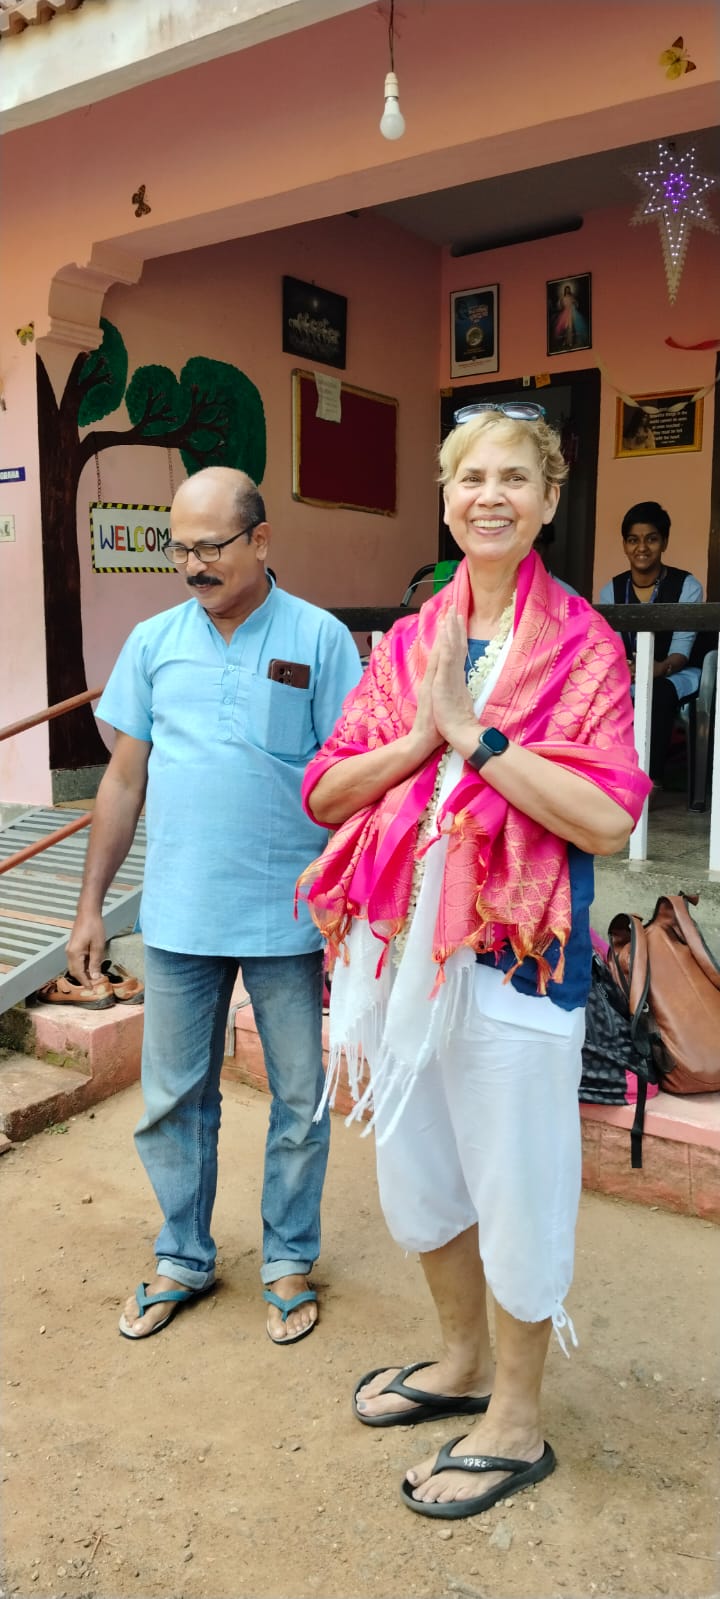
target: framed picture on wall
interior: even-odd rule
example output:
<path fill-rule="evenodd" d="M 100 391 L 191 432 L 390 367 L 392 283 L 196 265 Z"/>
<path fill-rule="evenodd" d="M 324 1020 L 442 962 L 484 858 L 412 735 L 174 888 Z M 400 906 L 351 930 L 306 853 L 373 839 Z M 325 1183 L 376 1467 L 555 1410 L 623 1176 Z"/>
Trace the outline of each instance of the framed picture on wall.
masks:
<path fill-rule="evenodd" d="M 547 330 L 547 353 L 551 356 L 592 348 L 591 295 L 591 273 L 562 277 L 546 281 Z"/>
<path fill-rule="evenodd" d="M 453 378 L 499 371 L 499 286 L 495 284 L 482 288 L 451 292 L 451 374 Z"/>
<path fill-rule="evenodd" d="M 347 298 L 309 283 L 284 275 L 282 282 L 283 297 L 282 314 L 282 348 L 284 352 L 300 358 L 342 369 L 346 367 L 347 315 Z"/>
<path fill-rule="evenodd" d="M 700 451 L 702 443 L 703 399 L 693 399 L 694 390 L 637 395 L 634 404 L 629 404 L 621 397 L 617 398 L 616 418 L 615 457 L 647 457 L 648 453 L 661 454 Z"/>

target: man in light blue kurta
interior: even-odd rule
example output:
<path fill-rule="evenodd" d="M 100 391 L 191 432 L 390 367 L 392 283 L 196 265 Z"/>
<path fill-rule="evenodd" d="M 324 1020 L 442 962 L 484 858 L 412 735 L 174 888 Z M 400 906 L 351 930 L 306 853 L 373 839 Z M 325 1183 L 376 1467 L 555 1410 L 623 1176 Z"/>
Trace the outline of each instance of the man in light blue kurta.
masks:
<path fill-rule="evenodd" d="M 120 654 L 96 713 L 118 731 L 114 753 L 99 791 L 78 915 L 68 948 L 70 970 L 96 980 L 105 943 L 99 909 L 109 882 L 127 852 L 141 807 L 146 802 L 148 846 L 141 915 L 145 954 L 144 1113 L 135 1140 L 165 1219 L 156 1243 L 157 1275 L 128 1301 L 119 1326 L 125 1337 L 140 1338 L 162 1329 L 181 1306 L 213 1285 L 216 1251 L 210 1228 L 216 1188 L 223 1032 L 239 963 L 263 1046 L 272 1096 L 263 1181 L 263 1266 L 269 1335 L 277 1342 L 292 1343 L 314 1327 L 318 1308 L 307 1280 L 320 1248 L 320 1201 L 328 1154 L 329 1122 L 312 1120 L 322 1089 L 322 955 L 320 938 L 304 907 L 294 919 L 296 878 L 325 845 L 327 835 L 304 815 L 299 789 L 306 764 L 333 729 L 346 694 L 360 676 L 359 657 L 349 632 L 329 614 L 279 589 L 264 569 L 270 533 L 261 496 L 245 474 L 213 467 L 186 480 L 173 501 L 170 556 L 184 575 L 191 599 L 136 626 Z"/>

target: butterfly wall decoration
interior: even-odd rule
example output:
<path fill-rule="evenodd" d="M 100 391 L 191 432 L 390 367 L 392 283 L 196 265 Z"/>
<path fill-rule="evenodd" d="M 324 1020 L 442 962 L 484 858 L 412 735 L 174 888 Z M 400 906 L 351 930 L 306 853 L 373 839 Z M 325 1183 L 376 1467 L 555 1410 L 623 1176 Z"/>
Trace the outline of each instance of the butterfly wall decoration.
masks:
<path fill-rule="evenodd" d="M 132 203 L 135 208 L 135 216 L 139 218 L 150 213 L 151 209 L 150 205 L 145 201 L 146 188 L 146 184 L 141 184 L 138 189 L 132 196 Z"/>
<path fill-rule="evenodd" d="M 25 345 L 34 341 L 35 331 L 35 326 L 33 321 L 32 321 L 16 329 L 16 335 L 21 344 Z"/>
<path fill-rule="evenodd" d="M 662 52 L 659 58 L 659 63 L 665 70 L 665 74 L 668 79 L 676 79 L 689 72 L 696 70 L 696 64 L 690 60 L 684 45 L 684 40 L 682 36 L 678 36 L 669 49 Z"/>

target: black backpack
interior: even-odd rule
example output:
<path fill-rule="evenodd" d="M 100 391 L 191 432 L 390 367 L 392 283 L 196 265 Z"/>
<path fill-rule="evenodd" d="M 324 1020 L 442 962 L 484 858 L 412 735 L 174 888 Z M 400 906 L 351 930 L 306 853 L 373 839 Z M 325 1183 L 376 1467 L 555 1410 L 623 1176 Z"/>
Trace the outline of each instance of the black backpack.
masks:
<path fill-rule="evenodd" d="M 633 1013 L 630 1012 L 629 997 L 618 985 L 606 964 L 597 953 L 593 953 L 591 986 L 586 1008 L 586 1034 L 582 1052 L 582 1072 L 579 1090 L 580 1102 L 611 1105 L 628 1103 L 626 1071 L 632 1071 L 638 1079 L 636 1111 L 630 1138 L 632 1168 L 642 1168 L 642 1137 L 648 1084 L 657 1084 L 661 1081 L 657 1058 L 657 1036 L 647 999 L 648 982 Z"/>

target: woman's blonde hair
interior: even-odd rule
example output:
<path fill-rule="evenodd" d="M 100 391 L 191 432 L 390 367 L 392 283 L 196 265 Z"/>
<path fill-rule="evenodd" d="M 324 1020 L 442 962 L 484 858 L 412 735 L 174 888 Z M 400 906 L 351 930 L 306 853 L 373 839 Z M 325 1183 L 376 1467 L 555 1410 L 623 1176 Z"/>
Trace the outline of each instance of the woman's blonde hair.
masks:
<path fill-rule="evenodd" d="M 463 460 L 479 439 L 490 432 L 498 432 L 503 440 L 511 444 L 522 441 L 531 443 L 537 456 L 545 488 L 553 484 L 560 486 L 568 477 L 568 467 L 560 449 L 560 436 L 555 428 L 542 419 L 526 421 L 509 418 L 499 411 L 487 410 L 456 426 L 445 439 L 439 451 L 439 482 L 443 487 L 455 476 Z"/>

